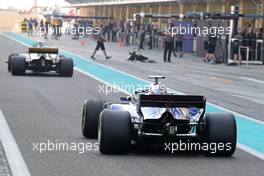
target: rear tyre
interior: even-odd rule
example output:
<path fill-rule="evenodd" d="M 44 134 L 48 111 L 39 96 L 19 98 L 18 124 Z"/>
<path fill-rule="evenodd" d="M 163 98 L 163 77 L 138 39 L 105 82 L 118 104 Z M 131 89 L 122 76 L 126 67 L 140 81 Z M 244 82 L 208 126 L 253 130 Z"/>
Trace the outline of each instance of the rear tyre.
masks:
<path fill-rule="evenodd" d="M 234 153 L 236 149 L 237 137 L 237 132 L 236 121 L 234 115 L 230 113 L 208 113 L 205 118 L 206 122 L 207 129 L 206 132 L 206 138 L 209 146 L 210 146 L 214 145 L 214 149 L 216 145 L 216 150 L 211 148 L 211 150 L 208 150 L 207 154 L 213 156 L 232 156 Z"/>
<path fill-rule="evenodd" d="M 131 135 L 131 118 L 129 112 L 125 111 L 118 111 L 104 110 L 100 115 L 98 125 L 98 133 L 99 149 L 101 153 L 106 154 L 127 154 L 129 151 Z"/>
<path fill-rule="evenodd" d="M 12 65 L 11 61 L 12 63 L 12 59 L 14 56 L 18 56 L 18 54 L 12 53 L 14 54 L 10 54 L 8 58 L 8 71 L 11 72 L 11 63 Z"/>
<path fill-rule="evenodd" d="M 73 60 L 69 58 L 61 58 L 59 62 L 59 72 L 61 76 L 66 77 L 72 77 L 73 73 Z"/>
<path fill-rule="evenodd" d="M 12 75 L 25 75 L 26 67 L 26 62 L 24 57 L 18 56 L 14 56 L 12 57 L 11 66 L 11 71 Z"/>
<path fill-rule="evenodd" d="M 82 121 L 82 132 L 84 137 L 89 138 L 97 138 L 98 128 L 98 123 L 99 115 L 103 109 L 104 102 L 103 101 L 95 100 L 86 100 L 83 106 Z"/>

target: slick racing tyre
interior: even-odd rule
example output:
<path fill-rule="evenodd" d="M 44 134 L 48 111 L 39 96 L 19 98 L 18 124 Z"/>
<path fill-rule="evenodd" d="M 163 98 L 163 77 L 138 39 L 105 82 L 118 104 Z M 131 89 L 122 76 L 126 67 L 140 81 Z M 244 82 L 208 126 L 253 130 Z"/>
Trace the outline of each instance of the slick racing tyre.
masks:
<path fill-rule="evenodd" d="M 14 54 L 10 54 L 8 58 L 8 71 L 11 72 L 11 65 L 12 59 L 14 56 L 18 56 L 18 54 L 12 53 Z"/>
<path fill-rule="evenodd" d="M 232 156 L 234 153 L 236 149 L 237 135 L 237 130 L 236 121 L 234 115 L 230 113 L 208 113 L 205 118 L 206 122 L 207 129 L 206 132 L 206 142 L 207 142 L 211 149 L 207 151 L 207 155 L 216 156 Z M 213 147 L 212 149 L 211 147 L 212 145 Z"/>
<path fill-rule="evenodd" d="M 66 77 L 72 77 L 73 73 L 73 60 L 69 58 L 61 58 L 59 62 L 59 72 L 61 76 Z"/>
<path fill-rule="evenodd" d="M 14 56 L 12 57 L 11 66 L 11 71 L 12 75 L 24 75 L 26 70 L 26 62 L 24 57 L 18 56 Z"/>
<path fill-rule="evenodd" d="M 99 149 L 101 153 L 106 154 L 127 154 L 129 150 L 131 135 L 131 118 L 129 112 L 125 111 L 118 111 L 104 110 L 100 115 L 98 125 L 98 133 Z"/>
<path fill-rule="evenodd" d="M 82 121 L 82 132 L 84 137 L 89 138 L 97 138 L 98 127 L 98 123 L 99 115 L 103 109 L 104 103 L 103 101 L 95 100 L 86 100 L 83 106 Z"/>

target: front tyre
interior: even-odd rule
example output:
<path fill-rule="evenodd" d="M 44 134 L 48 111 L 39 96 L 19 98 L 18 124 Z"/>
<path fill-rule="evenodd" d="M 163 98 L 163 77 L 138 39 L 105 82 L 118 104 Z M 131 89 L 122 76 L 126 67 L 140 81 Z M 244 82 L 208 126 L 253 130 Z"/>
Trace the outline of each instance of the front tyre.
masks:
<path fill-rule="evenodd" d="M 217 156 L 232 156 L 234 153 L 236 149 L 237 137 L 237 130 L 236 121 L 234 115 L 230 113 L 208 113 L 205 118 L 206 122 L 207 129 L 206 132 L 206 138 L 209 146 L 215 145 L 216 149 L 212 150 L 208 150 L 208 155 Z"/>
<path fill-rule="evenodd" d="M 98 125 L 98 133 L 99 149 L 101 153 L 106 154 L 127 154 L 129 151 L 131 135 L 131 118 L 129 112 L 125 111 L 118 111 L 104 110 L 100 115 Z"/>
<path fill-rule="evenodd" d="M 103 109 L 104 103 L 104 101 L 94 100 L 86 100 L 83 106 L 82 121 L 82 132 L 84 137 L 89 138 L 97 138 L 98 126 L 98 121 L 99 115 Z"/>

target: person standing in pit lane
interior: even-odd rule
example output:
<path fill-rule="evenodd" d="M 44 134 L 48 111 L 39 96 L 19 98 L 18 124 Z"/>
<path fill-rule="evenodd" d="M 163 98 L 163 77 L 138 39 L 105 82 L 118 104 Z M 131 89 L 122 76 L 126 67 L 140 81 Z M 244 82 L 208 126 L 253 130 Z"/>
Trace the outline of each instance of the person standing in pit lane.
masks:
<path fill-rule="evenodd" d="M 145 36 L 145 31 L 144 27 L 141 27 L 139 39 L 140 39 L 138 50 L 139 51 L 140 50 L 144 50 L 144 46 Z"/>
<path fill-rule="evenodd" d="M 47 17 L 45 20 L 45 24 L 44 22 L 45 27 L 45 31 L 44 38 L 47 39 L 48 39 L 48 35 L 51 21 L 50 17 Z"/>
<path fill-rule="evenodd" d="M 97 51 L 100 49 L 102 50 L 106 58 L 106 59 L 110 59 L 111 57 L 112 56 L 108 56 L 105 50 L 104 42 L 106 41 L 105 37 L 104 37 L 102 29 L 103 29 L 103 25 L 101 25 L 100 28 L 99 32 L 95 36 L 97 43 L 96 47 L 91 57 L 91 58 L 95 60 L 96 58 L 94 57 Z"/>
<path fill-rule="evenodd" d="M 175 57 L 177 57 L 177 52 L 179 52 L 179 57 L 182 58 L 184 53 L 183 51 L 183 47 L 184 37 L 186 37 L 182 34 L 177 34 L 175 37 L 175 47 L 174 52 L 173 52 Z"/>
<path fill-rule="evenodd" d="M 163 39 L 164 55 L 164 62 L 171 62 L 171 56 L 174 46 L 174 39 L 171 34 L 171 32 L 167 32 L 169 33 L 165 33 L 164 40 Z"/>
<path fill-rule="evenodd" d="M 34 22 L 32 18 L 30 18 L 30 21 L 29 19 L 27 23 L 28 27 L 27 25 L 28 29 L 28 36 L 33 36 L 33 24 Z"/>
<path fill-rule="evenodd" d="M 242 33 L 240 29 L 239 29 L 238 33 L 234 36 L 233 47 L 234 61 L 236 62 L 238 59 L 238 64 L 241 65 L 242 63 L 242 58 L 240 50 L 240 46 L 242 45 L 243 39 Z"/>

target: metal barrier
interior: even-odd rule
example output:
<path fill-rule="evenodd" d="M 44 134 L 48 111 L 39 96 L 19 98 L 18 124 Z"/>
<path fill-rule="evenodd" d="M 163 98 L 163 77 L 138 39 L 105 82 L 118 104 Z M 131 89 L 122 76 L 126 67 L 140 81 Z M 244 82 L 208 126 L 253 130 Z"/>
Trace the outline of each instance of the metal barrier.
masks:
<path fill-rule="evenodd" d="M 255 39 L 256 45 L 254 49 L 251 48 L 253 47 L 247 46 L 239 46 L 239 55 L 243 58 L 242 56 L 246 53 L 246 59 L 242 59 L 242 63 L 247 64 L 247 65 L 250 64 L 263 64 L 263 40 L 261 39 L 257 39 L 256 41 Z M 245 48 L 246 52 L 245 53 L 243 52 L 242 54 L 241 50 L 242 52 Z"/>

